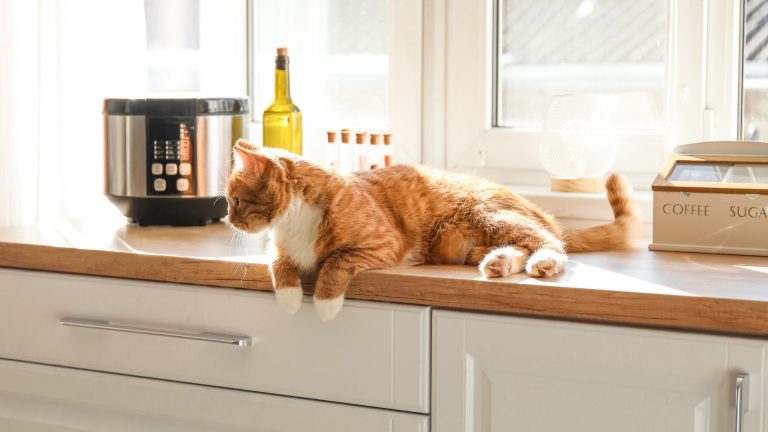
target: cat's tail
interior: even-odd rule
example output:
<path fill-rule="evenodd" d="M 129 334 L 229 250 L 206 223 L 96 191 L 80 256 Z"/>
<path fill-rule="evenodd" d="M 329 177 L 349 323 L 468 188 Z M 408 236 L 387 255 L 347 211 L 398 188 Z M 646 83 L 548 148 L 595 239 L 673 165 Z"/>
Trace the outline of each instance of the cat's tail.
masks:
<path fill-rule="evenodd" d="M 608 224 L 582 229 L 566 230 L 564 236 L 567 252 L 577 252 L 611 250 L 628 248 L 641 232 L 641 219 L 639 210 L 631 195 L 631 187 L 623 176 L 616 174 L 611 174 L 606 181 L 606 187 L 607 197 L 614 215 L 614 221 Z"/>

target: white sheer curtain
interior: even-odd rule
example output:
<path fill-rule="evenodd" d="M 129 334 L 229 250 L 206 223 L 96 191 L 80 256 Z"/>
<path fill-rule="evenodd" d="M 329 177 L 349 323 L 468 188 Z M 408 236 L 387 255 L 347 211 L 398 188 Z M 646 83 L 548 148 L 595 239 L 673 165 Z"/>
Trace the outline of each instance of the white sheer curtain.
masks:
<path fill-rule="evenodd" d="M 27 49 L 31 47 L 37 48 L 38 43 L 37 20 L 37 6 L 33 2 L 0 0 L 0 52 L 2 56 L 0 63 L 0 224 L 12 222 L 34 220 L 36 216 L 37 164 L 37 147 L 38 137 L 36 131 L 38 100 L 38 60 L 37 51 Z M 35 128 L 34 136 L 29 136 L 31 128 Z M 24 162 L 25 155 L 27 160 L 26 171 Z M 30 142 L 34 145 L 23 145 Z"/>
<path fill-rule="evenodd" d="M 67 217 L 77 217 L 103 207 L 103 122 L 101 114 L 102 98 L 110 95 L 141 94 L 146 87 L 145 38 L 143 1 L 49 0 L 42 2 L 23 0 L 0 0 L 0 45 L 4 57 L 0 64 L 0 225 L 30 223 Z"/>
<path fill-rule="evenodd" d="M 102 100 L 107 97 L 143 97 L 148 90 L 195 90 L 226 95 L 242 95 L 246 94 L 245 17 L 245 0 L 44 0 L 0 0 L 0 225 L 33 223 L 114 211 L 102 194 L 104 177 Z M 166 33 L 150 33 L 166 39 L 173 20 L 199 20 L 199 48 L 194 52 L 148 50 L 145 14 L 145 3 L 147 12 L 162 15 L 155 21 Z M 191 66 L 199 79 L 191 88 L 176 77 L 174 70 Z M 157 81 L 158 76 L 166 76 L 166 85 L 148 85 L 149 80 Z M 188 14 L 190 4 L 196 4 L 193 15 Z"/>

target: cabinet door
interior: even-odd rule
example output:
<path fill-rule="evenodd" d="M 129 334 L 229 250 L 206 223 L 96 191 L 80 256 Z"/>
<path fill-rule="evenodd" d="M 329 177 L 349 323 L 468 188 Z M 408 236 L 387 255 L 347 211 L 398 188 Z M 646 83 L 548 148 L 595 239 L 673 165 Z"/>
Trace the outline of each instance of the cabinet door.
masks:
<path fill-rule="evenodd" d="M 508 431 L 553 432 L 680 431 L 693 432 L 736 431 L 736 379 L 743 374 L 749 384 L 741 388 L 743 431 L 764 431 L 764 384 L 763 365 L 766 343 L 758 340 L 641 329 L 442 311 L 433 311 L 433 431 Z"/>
<path fill-rule="evenodd" d="M 5 360 L 0 360 L 0 431 L 48 432 L 79 431 L 161 431 L 166 432 L 227 431 L 257 431 L 284 432 L 303 431 L 334 432 L 339 431 L 428 432 L 428 416 L 378 409 L 292 398 L 235 390 L 171 382 Z"/>
<path fill-rule="evenodd" d="M 218 288 L 6 269 L 0 269 L 0 358 L 4 358 L 222 387 L 415 412 L 428 413 L 430 312 L 428 307 L 378 302 L 348 300 L 338 318 L 329 322 L 319 322 L 309 296 L 305 296 L 305 305 L 293 316 L 281 310 L 272 293 L 251 290 Z M 102 329 L 117 327 L 145 327 L 160 333 L 212 333 L 252 337 L 252 346 L 243 346 Z M 65 318 L 100 320 L 101 330 L 59 324 Z"/>

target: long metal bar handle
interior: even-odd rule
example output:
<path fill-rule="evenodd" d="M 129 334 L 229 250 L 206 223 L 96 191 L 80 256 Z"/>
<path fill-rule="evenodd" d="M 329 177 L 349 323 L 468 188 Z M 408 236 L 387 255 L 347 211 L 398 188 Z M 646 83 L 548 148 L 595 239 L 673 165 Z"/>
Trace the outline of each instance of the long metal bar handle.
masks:
<path fill-rule="evenodd" d="M 736 376 L 735 391 L 735 400 L 736 410 L 735 431 L 738 432 L 742 432 L 743 422 L 743 418 L 748 409 L 749 403 L 748 399 L 749 391 L 749 374 L 739 374 Z"/>
<path fill-rule="evenodd" d="M 107 321 L 70 317 L 61 319 L 60 324 L 66 326 L 81 327 L 95 329 L 126 332 L 177 338 L 202 341 L 228 344 L 242 347 L 252 345 L 252 338 L 249 336 L 238 336 L 204 332 L 202 333 L 191 333 L 154 329 L 117 324 L 113 324 Z"/>

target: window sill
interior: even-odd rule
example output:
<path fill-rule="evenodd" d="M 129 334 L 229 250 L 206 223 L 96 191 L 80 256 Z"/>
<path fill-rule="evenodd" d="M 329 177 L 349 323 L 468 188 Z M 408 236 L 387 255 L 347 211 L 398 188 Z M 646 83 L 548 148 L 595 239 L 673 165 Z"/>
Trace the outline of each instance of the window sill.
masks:
<path fill-rule="evenodd" d="M 612 221 L 613 217 L 611 210 L 605 195 L 597 193 L 577 193 L 551 192 L 548 187 L 527 185 L 523 186 L 508 185 L 510 190 L 528 199 L 555 216 L 565 226 L 571 228 L 579 228 Z M 651 191 L 634 191 L 633 195 L 641 211 L 643 223 L 649 225 L 652 221 L 653 212 Z"/>

